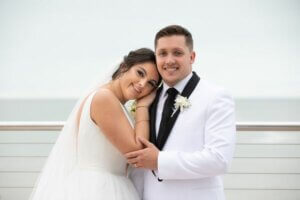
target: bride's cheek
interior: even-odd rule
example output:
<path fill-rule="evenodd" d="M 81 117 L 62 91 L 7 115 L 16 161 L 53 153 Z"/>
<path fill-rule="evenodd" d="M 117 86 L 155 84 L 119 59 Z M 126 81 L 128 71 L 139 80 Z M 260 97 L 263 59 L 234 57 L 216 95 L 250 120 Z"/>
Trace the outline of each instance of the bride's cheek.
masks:
<path fill-rule="evenodd" d="M 145 96 L 149 94 L 150 92 L 148 88 L 147 88 L 144 90 L 142 95 Z"/>

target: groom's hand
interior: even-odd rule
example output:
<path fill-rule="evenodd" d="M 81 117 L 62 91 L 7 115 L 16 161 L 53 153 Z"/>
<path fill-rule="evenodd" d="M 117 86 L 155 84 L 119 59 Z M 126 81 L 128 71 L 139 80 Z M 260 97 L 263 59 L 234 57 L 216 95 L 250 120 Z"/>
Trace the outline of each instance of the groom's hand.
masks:
<path fill-rule="evenodd" d="M 139 137 L 138 139 L 145 147 L 144 149 L 132 152 L 125 154 L 126 159 L 127 157 L 127 162 L 135 167 L 142 168 L 146 168 L 154 170 L 158 169 L 157 168 L 157 163 L 159 151 L 154 145 L 147 140 Z"/>

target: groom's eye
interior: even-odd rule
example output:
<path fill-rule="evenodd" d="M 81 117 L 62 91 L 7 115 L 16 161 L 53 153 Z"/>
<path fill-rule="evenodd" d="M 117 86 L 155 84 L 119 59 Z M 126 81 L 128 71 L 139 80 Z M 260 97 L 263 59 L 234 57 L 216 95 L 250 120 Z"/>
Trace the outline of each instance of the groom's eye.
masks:
<path fill-rule="evenodd" d="M 175 56 L 179 56 L 183 54 L 181 51 L 175 51 L 174 54 Z"/>
<path fill-rule="evenodd" d="M 160 51 L 158 55 L 162 57 L 167 55 L 167 53 L 163 51 L 161 53 Z"/>

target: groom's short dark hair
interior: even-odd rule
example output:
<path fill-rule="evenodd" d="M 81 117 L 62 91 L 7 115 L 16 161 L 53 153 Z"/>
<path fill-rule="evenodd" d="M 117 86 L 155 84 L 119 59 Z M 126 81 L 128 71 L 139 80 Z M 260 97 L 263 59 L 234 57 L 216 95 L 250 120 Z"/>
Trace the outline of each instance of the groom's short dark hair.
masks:
<path fill-rule="evenodd" d="M 188 46 L 190 50 L 193 50 L 193 39 L 191 33 L 185 28 L 179 25 L 171 25 L 166 27 L 165 27 L 158 32 L 157 33 L 155 37 L 155 48 L 156 50 L 158 40 L 163 37 L 166 37 L 176 35 L 183 35 L 185 38 L 186 45 Z"/>

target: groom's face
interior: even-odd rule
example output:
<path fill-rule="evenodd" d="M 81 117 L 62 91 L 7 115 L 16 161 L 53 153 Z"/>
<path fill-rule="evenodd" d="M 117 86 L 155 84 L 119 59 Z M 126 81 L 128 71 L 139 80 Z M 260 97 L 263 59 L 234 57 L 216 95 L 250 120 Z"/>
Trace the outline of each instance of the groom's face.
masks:
<path fill-rule="evenodd" d="M 188 47 L 185 40 L 185 37 L 181 35 L 174 35 L 172 36 L 168 36 L 158 39 L 156 49 L 155 51 L 158 70 L 162 77 L 164 81 L 171 87 L 186 77 L 192 70 L 192 65 L 194 61 L 195 57 L 195 52 Z"/>

